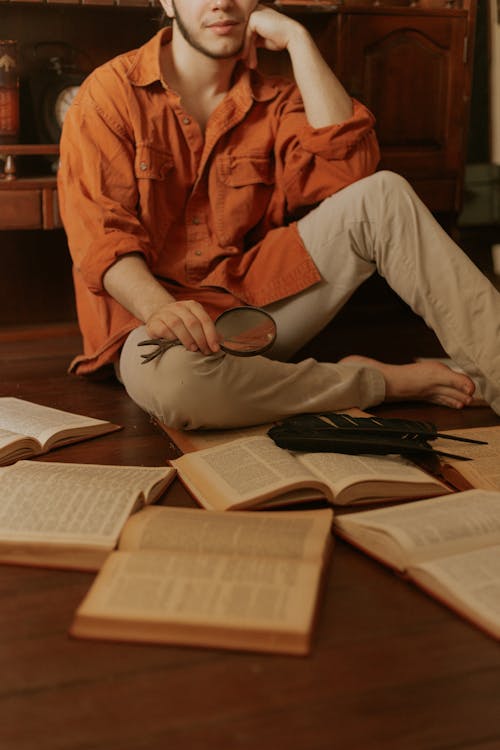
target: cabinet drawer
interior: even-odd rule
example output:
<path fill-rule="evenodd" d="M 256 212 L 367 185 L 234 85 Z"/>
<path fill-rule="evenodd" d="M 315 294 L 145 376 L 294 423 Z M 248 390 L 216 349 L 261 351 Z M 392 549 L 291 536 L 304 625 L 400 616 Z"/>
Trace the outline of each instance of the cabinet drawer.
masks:
<path fill-rule="evenodd" d="M 42 227 L 42 217 L 41 194 L 39 190 L 0 190 L 0 227 L 3 229 L 35 229 Z"/>

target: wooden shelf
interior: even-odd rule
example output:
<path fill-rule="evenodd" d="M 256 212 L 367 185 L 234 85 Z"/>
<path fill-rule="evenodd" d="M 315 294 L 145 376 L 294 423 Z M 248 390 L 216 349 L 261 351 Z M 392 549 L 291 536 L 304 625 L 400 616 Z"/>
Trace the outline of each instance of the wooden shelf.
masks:
<path fill-rule="evenodd" d="M 15 156 L 49 156 L 51 155 L 58 156 L 59 152 L 59 148 L 58 144 L 0 144 L 0 162 L 3 162 L 3 168 L 0 174 L 0 184 L 4 183 L 9 183 L 9 185 L 16 180 L 16 165 Z"/>
<path fill-rule="evenodd" d="M 0 154 L 12 154 L 13 156 L 22 155 L 57 155 L 59 152 L 59 144 L 20 144 L 16 143 L 14 144 L 0 144 Z"/>
<path fill-rule="evenodd" d="M 3 5 L 44 5 L 58 6 L 71 5 L 81 5 L 93 7 L 100 6 L 104 6 L 108 7 L 114 5 L 124 7 L 160 7 L 160 3 L 155 0 L 0 0 L 0 7 Z"/>
<path fill-rule="evenodd" d="M 160 7 L 159 3 L 154 0 L 0 0 L 0 6 L 5 5 L 35 5 L 42 6 L 46 5 L 55 6 L 73 6 L 77 5 L 93 7 L 100 6 L 111 7 L 109 6 L 132 7 L 136 7 L 140 8 L 149 7 Z"/>
<path fill-rule="evenodd" d="M 289 11 L 331 12 L 345 7 L 388 8 L 406 8 L 427 10 L 432 9 L 445 9 L 449 10 L 469 7 L 470 0 L 275 0 L 266 4 L 275 4 L 278 8 Z M 0 6 L 17 5 L 48 6 L 56 7 L 65 6 L 84 6 L 95 8 L 100 6 L 109 8 L 114 6 L 124 8 L 162 8 L 157 0 L 0 0 Z"/>

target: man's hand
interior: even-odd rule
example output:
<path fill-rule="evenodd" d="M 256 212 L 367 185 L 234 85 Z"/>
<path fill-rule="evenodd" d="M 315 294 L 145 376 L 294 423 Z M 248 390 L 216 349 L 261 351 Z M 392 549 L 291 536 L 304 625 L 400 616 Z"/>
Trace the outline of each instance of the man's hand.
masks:
<path fill-rule="evenodd" d="M 298 22 L 279 12 L 263 5 L 259 4 L 249 17 L 246 34 L 243 56 L 250 68 L 257 68 L 257 48 L 262 48 L 274 51 L 280 51 L 286 49 L 295 35 L 307 33 L 305 29 Z"/>
<path fill-rule="evenodd" d="M 201 304 L 192 300 L 174 301 L 164 304 L 145 321 L 148 332 L 153 338 L 164 338 L 168 340 L 178 339 L 190 351 L 200 351 L 206 355 L 219 351 L 220 348 L 216 331 L 213 322 Z"/>
<path fill-rule="evenodd" d="M 177 339 L 190 351 L 200 351 L 206 355 L 217 352 L 220 348 L 214 324 L 202 305 L 193 300 L 177 301 L 167 292 L 153 275 L 141 255 L 133 253 L 120 258 L 106 272 L 103 278 L 104 289 L 139 320 L 145 324 L 149 334 L 154 338 Z"/>

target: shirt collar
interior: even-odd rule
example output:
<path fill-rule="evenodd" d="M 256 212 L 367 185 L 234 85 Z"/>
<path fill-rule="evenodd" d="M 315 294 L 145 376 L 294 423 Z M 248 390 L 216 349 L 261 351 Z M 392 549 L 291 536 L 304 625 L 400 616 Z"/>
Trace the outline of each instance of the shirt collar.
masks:
<path fill-rule="evenodd" d="M 171 26 L 162 29 L 144 45 L 137 50 L 135 59 L 127 75 L 132 84 L 140 87 L 149 85 L 162 80 L 160 65 L 160 51 L 162 46 L 170 42 L 172 35 Z M 240 62 L 235 73 L 235 83 L 231 91 L 232 95 L 243 104 L 250 105 L 252 101 L 269 101 L 277 95 L 277 87 L 269 80 L 256 71 L 252 71 Z"/>
<path fill-rule="evenodd" d="M 127 75 L 132 84 L 138 86 L 147 86 L 161 80 L 160 57 L 160 50 L 163 45 L 169 43 L 172 35 L 172 29 L 168 27 L 161 30 L 145 44 L 136 51 L 135 59 Z"/>

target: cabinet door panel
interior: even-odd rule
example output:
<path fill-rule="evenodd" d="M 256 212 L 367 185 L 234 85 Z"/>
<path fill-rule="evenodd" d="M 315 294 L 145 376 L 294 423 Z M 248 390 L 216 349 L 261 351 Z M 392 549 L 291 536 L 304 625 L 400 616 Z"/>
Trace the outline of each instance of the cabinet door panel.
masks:
<path fill-rule="evenodd" d="M 411 175 L 454 173 L 460 170 L 466 125 L 463 121 L 467 94 L 465 68 L 463 60 L 464 39 L 466 34 L 466 18 L 461 16 L 437 17 L 347 14 L 342 17 L 341 42 L 341 77 L 352 95 L 360 98 L 374 113 L 377 119 L 377 131 L 383 154 L 383 166 Z"/>

